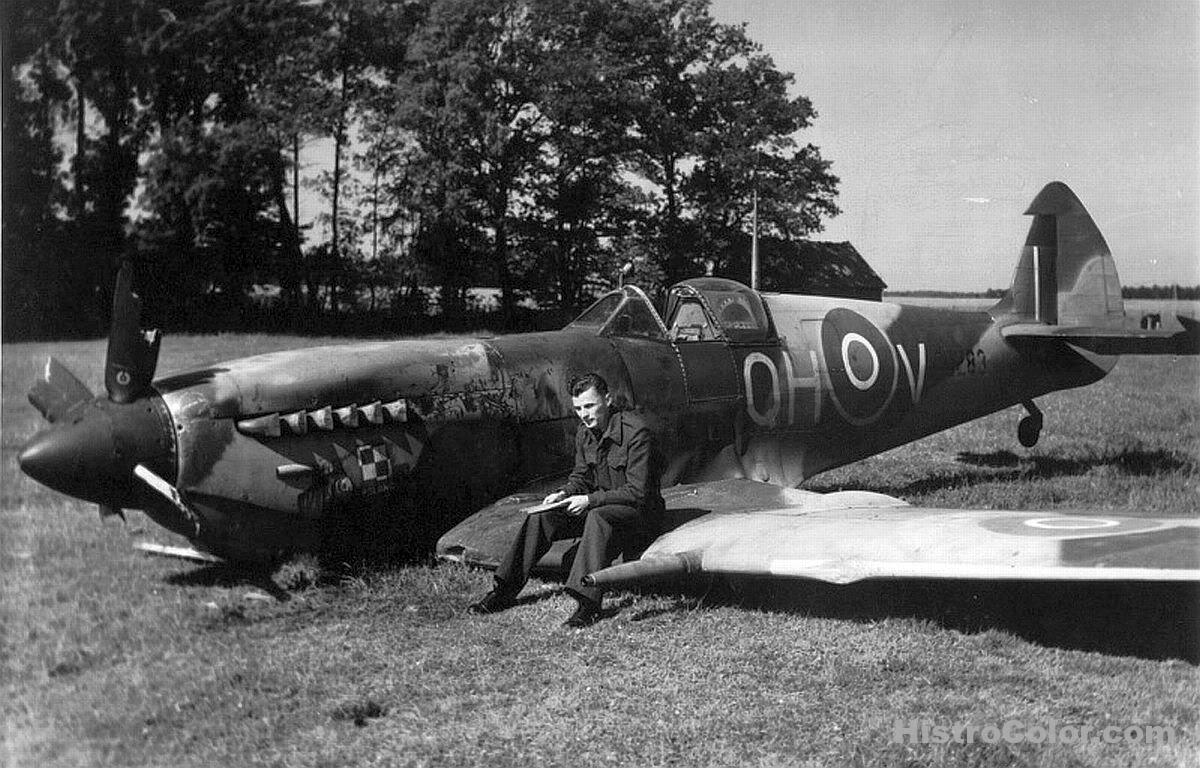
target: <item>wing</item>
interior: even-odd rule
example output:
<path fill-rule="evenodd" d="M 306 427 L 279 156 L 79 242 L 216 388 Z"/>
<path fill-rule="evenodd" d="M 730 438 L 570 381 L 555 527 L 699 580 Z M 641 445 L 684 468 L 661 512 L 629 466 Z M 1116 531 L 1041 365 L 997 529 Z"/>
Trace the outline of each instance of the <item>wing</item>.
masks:
<path fill-rule="evenodd" d="M 783 505 L 747 509 L 738 492 L 760 484 L 742 480 L 708 484 L 719 488 L 696 489 L 696 497 L 730 495 L 739 511 L 713 510 L 659 537 L 638 560 L 601 570 L 590 577 L 597 585 L 612 587 L 633 585 L 658 578 L 701 573 L 743 574 L 814 579 L 839 584 L 874 578 L 916 578 L 1007 580 L 1077 580 L 1200 581 L 1200 521 L 1187 519 L 1133 518 L 1098 512 L 1039 512 L 916 508 L 886 496 L 848 492 L 823 495 L 769 487 L 757 494 L 785 501 Z"/>
<path fill-rule="evenodd" d="M 663 489 L 663 496 L 667 506 L 667 528 L 672 529 L 713 512 L 742 513 L 781 508 L 814 510 L 835 506 L 904 505 L 901 501 L 879 494 L 860 492 L 845 492 L 825 495 L 745 480 L 724 480 L 691 485 L 679 485 Z M 563 477 L 548 478 L 488 505 L 441 536 L 435 548 L 438 559 L 495 569 L 508 550 L 528 508 L 539 503 L 547 493 L 562 484 Z M 553 570 L 561 565 L 562 557 L 575 540 L 557 543 L 539 564 L 540 569 Z"/>
<path fill-rule="evenodd" d="M 437 542 L 435 552 L 438 559 L 491 569 L 497 568 L 513 541 L 528 509 L 539 504 L 548 493 L 561 485 L 564 478 L 555 476 L 530 485 L 483 508 L 442 535 Z M 561 561 L 566 543 L 555 546 L 543 561 L 542 568 L 552 568 Z"/>

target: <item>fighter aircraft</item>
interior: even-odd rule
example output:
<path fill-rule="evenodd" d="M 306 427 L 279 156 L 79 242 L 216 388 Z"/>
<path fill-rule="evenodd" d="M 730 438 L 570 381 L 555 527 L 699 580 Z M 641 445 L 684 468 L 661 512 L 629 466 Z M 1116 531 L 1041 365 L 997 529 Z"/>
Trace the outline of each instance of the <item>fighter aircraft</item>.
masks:
<path fill-rule="evenodd" d="M 669 289 L 661 315 L 643 291 L 629 284 L 607 293 L 562 330 L 478 340 L 405 340 L 348 344 L 260 355 L 154 379 L 159 335 L 139 330 L 140 308 L 128 267 L 118 275 L 103 394 L 97 396 L 52 358 L 29 396 L 51 425 L 31 439 L 18 458 L 25 473 L 55 490 L 99 504 L 102 516 L 135 507 L 206 553 L 233 560 L 271 560 L 289 552 L 318 549 L 349 529 L 363 546 L 442 533 L 439 555 L 481 565 L 495 564 L 525 507 L 564 476 L 571 464 L 576 423 L 567 387 L 573 374 L 596 370 L 608 380 L 615 396 L 651 417 L 666 460 L 663 482 L 678 527 L 655 542 L 642 558 L 595 574 L 599 583 L 625 584 L 671 572 L 769 573 L 842 582 L 875 576 L 1200 579 L 1196 556 L 1196 521 L 1076 517 L 1045 513 L 920 510 L 879 494 L 852 492 L 822 496 L 794 488 L 809 477 L 1019 403 L 1028 411 L 1016 430 L 1023 446 L 1036 444 L 1044 418 L 1033 399 L 1053 391 L 1091 384 L 1111 370 L 1119 354 L 1196 354 L 1200 333 L 1194 320 L 1180 315 L 1183 331 L 1138 328 L 1126 319 L 1113 258 L 1097 227 L 1072 191 L 1057 181 L 1041 190 L 1026 213 L 1034 218 L 1008 294 L 988 311 L 970 312 L 757 291 L 732 280 L 708 277 L 683 281 Z"/>

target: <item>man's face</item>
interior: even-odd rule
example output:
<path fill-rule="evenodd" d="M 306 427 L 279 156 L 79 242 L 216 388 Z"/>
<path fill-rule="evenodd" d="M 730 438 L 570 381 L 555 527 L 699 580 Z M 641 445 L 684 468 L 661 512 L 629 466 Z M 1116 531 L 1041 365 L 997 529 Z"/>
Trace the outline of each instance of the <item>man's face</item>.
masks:
<path fill-rule="evenodd" d="M 585 426 L 590 429 L 597 431 L 603 431 L 607 426 L 610 417 L 611 407 L 611 395 L 600 395 L 593 386 L 572 399 L 575 412 Z"/>

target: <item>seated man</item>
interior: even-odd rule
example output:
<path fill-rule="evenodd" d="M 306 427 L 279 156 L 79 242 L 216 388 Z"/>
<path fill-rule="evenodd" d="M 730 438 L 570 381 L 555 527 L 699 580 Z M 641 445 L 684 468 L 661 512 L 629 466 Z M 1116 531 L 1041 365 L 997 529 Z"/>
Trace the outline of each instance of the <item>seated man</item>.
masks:
<path fill-rule="evenodd" d="M 614 408 L 606 381 L 594 372 L 573 379 L 570 388 L 573 406 L 582 423 L 576 434 L 574 468 L 562 489 L 545 496 L 544 504 L 566 501 L 564 507 L 526 515 L 512 547 L 496 572 L 494 589 L 468 609 L 474 613 L 494 613 L 513 605 L 532 568 L 556 540 L 582 536 L 566 587 L 579 604 L 565 625 L 576 628 L 588 626 L 601 617 L 602 590 L 582 585 L 583 577 L 610 565 L 617 554 L 642 547 L 660 533 L 665 509 L 659 486 L 661 471 L 651 432 L 641 416 Z"/>

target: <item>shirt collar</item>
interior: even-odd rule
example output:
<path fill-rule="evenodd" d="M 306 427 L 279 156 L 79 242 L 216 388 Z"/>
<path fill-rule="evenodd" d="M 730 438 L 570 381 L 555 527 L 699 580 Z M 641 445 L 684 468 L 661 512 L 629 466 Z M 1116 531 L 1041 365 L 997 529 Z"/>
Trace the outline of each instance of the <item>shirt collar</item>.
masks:
<path fill-rule="evenodd" d="M 598 436 L 591 430 L 587 430 L 590 443 L 597 446 L 606 439 L 610 442 L 618 445 L 623 443 L 624 422 L 622 411 L 618 411 L 611 414 L 609 422 L 604 431 Z"/>
<path fill-rule="evenodd" d="M 611 443 L 620 444 L 623 442 L 623 423 L 622 412 L 617 411 L 611 413 L 609 422 L 601 439 L 607 438 Z"/>

